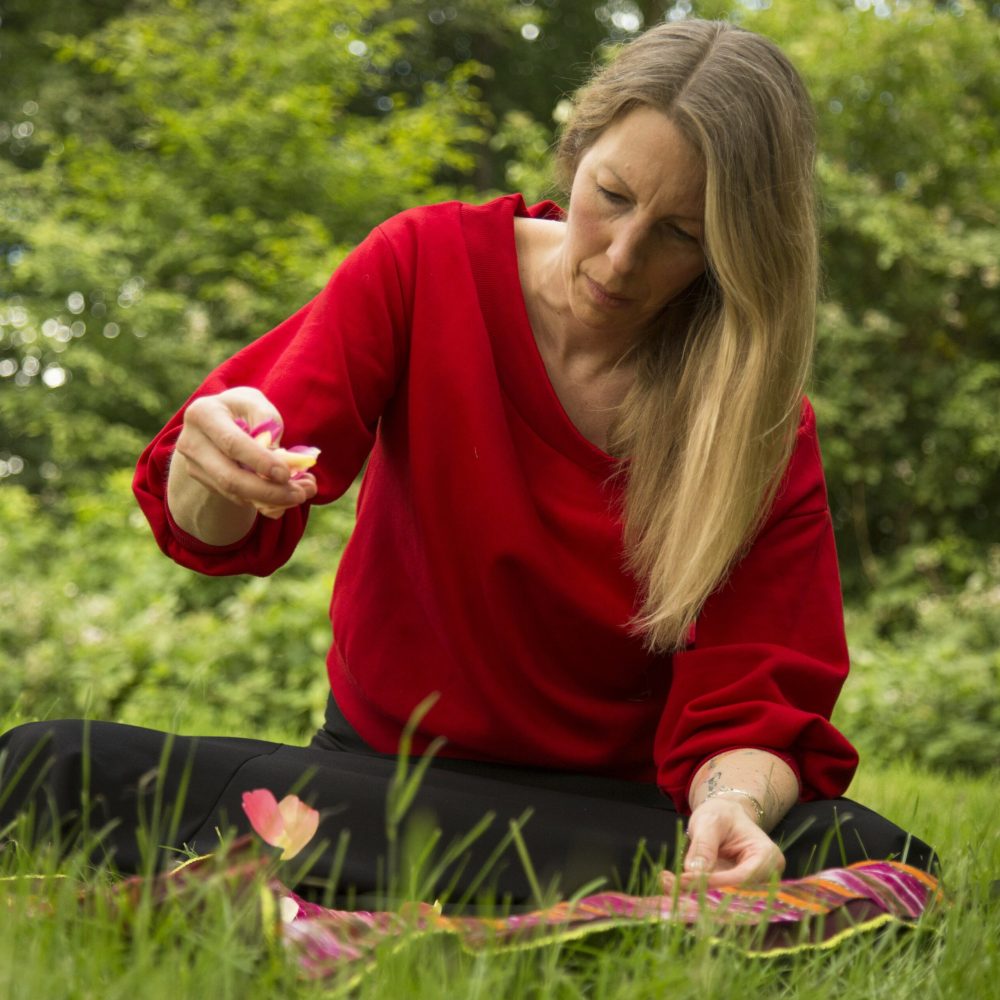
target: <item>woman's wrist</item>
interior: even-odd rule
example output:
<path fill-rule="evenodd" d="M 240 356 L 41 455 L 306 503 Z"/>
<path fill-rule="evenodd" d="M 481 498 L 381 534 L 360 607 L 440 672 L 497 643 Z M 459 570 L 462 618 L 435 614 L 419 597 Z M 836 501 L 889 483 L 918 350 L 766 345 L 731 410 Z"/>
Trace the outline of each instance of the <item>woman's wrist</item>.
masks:
<path fill-rule="evenodd" d="M 233 543 L 246 536 L 257 517 L 257 511 L 249 504 L 240 504 L 212 492 L 188 475 L 186 458 L 175 450 L 172 454 L 168 474 L 166 503 L 171 519 L 184 531 L 208 545 L 223 546 Z"/>
<path fill-rule="evenodd" d="M 750 791 L 725 785 L 721 785 L 708 792 L 703 800 L 703 803 L 713 799 L 724 798 L 735 799 L 739 798 L 745 803 L 749 803 L 752 810 L 752 817 L 758 826 L 764 827 L 767 817 L 766 811 L 758 798 Z"/>
<path fill-rule="evenodd" d="M 783 817 L 798 798 L 799 790 L 797 777 L 789 765 L 776 755 L 760 749 L 747 748 L 728 751 L 708 760 L 696 773 L 689 792 L 689 804 L 692 810 L 711 800 L 730 800 L 739 805 L 756 824 L 766 831 L 772 829 Z"/>
<path fill-rule="evenodd" d="M 754 806 L 745 798 L 734 796 L 719 796 L 711 798 L 705 798 L 693 809 L 689 820 L 689 824 L 697 817 L 716 817 L 723 818 L 727 824 L 737 819 L 741 821 L 747 821 L 766 834 L 766 817 L 764 823 L 759 822 Z"/>

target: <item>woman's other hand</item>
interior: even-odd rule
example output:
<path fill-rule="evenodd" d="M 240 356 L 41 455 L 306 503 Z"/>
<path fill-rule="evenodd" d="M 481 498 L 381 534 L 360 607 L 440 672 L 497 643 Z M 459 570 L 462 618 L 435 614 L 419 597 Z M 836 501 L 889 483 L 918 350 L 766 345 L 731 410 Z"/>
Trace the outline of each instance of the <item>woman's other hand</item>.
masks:
<path fill-rule="evenodd" d="M 780 876 L 785 868 L 784 856 L 767 832 L 776 825 L 800 795 L 797 776 L 787 762 L 775 754 L 759 748 L 734 748 L 712 757 L 701 766 L 693 777 L 689 794 L 691 813 L 688 825 L 688 844 L 679 885 L 683 889 L 699 886 L 714 888 L 766 882 L 773 876 Z M 670 872 L 664 874 L 664 891 L 672 891 L 677 878 Z"/>
<path fill-rule="evenodd" d="M 709 888 L 765 883 L 773 876 L 780 877 L 785 867 L 785 859 L 781 851 L 751 815 L 749 803 L 745 806 L 739 800 L 718 797 L 706 800 L 693 811 L 688 824 L 689 843 L 680 877 L 680 888 L 684 890 L 702 886 Z M 663 876 L 664 892 L 672 891 L 675 880 L 673 872 L 664 872 Z"/>
<path fill-rule="evenodd" d="M 237 422 L 239 418 L 252 427 L 271 419 L 282 427 L 282 416 L 264 394 L 252 387 L 234 387 L 218 394 L 197 398 L 185 410 L 183 426 L 176 444 L 169 471 L 167 499 L 170 512 L 179 527 L 210 545 L 225 545 L 241 539 L 250 529 L 258 512 L 274 518 L 316 496 L 316 480 L 309 472 L 292 477 L 288 465 L 265 444 L 252 438 Z"/>

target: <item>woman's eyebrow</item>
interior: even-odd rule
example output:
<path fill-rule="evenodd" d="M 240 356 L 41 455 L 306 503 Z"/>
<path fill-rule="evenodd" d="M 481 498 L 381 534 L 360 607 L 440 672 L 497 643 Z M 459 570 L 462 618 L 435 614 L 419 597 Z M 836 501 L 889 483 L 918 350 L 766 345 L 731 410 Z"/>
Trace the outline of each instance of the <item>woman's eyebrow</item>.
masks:
<path fill-rule="evenodd" d="M 635 195 L 628 183 L 621 176 L 615 169 L 606 163 L 602 166 L 615 177 L 618 182 L 624 189 L 626 194 L 635 200 Z M 691 222 L 700 225 L 704 225 L 704 218 L 701 216 L 689 216 L 672 213 L 664 217 L 664 220 L 675 220 Z"/>

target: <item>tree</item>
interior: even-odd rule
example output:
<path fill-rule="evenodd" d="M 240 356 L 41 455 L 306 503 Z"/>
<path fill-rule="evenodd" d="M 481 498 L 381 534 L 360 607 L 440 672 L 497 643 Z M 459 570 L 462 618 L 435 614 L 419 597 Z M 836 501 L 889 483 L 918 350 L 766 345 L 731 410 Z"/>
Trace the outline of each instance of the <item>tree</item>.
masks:
<path fill-rule="evenodd" d="M 960 584 L 982 560 L 985 547 L 996 541 L 995 525 L 1000 514 L 1000 440 L 994 410 L 1000 383 L 1000 231 L 1000 51 L 996 21 L 979 7 L 913 2 L 904 8 L 814 0 L 808 3 L 778 4 L 745 18 L 745 24 L 774 37 L 803 69 L 819 114 L 826 298 L 821 310 L 815 393 L 846 581 L 855 594 L 885 582 L 894 557 L 905 552 L 904 565 L 936 590 Z"/>
<path fill-rule="evenodd" d="M 484 137 L 487 111 L 474 80 L 477 64 L 467 61 L 400 91 L 392 75 L 419 29 L 412 19 L 394 17 L 390 0 L 248 0 L 237 5 L 220 0 L 172 0 L 170 4 L 139 3 L 87 34 L 57 39 L 57 61 L 75 70 L 73 98 L 58 101 L 41 85 L 25 158 L 40 165 L 28 170 L 0 160 L 0 409 L 0 461 L 23 468 L 21 480 L 36 487 L 62 473 L 78 483 L 128 461 L 212 363 L 285 317 L 319 290 L 336 261 L 374 225 L 411 204 L 460 194 Z M 66 98 L 62 76 L 52 85 Z"/>
<path fill-rule="evenodd" d="M 726 0 L 572 3 L 567 0 L 364 0 L 132 1 L 90 7 L 76 34 L 52 41 L 56 4 L 38 5 L 36 24 L 24 0 L 7 0 L 18 39 L 48 38 L 57 62 L 42 72 L 23 61 L 22 85 L 2 109 L 10 128 L 30 118 L 32 128 L 0 162 L 0 467 L 38 490 L 60 470 L 75 482 L 128 461 L 212 362 L 284 317 L 316 291 L 342 253 L 382 218 L 414 202 L 461 195 L 479 198 L 516 186 L 533 198 L 549 193 L 548 152 L 554 137 L 553 109 L 583 76 L 603 43 L 627 38 L 657 19 L 722 15 L 775 38 L 800 67 L 814 96 L 819 122 L 825 289 L 814 387 L 847 588 L 855 596 L 899 570 L 942 589 L 966 578 L 993 540 L 1000 496 L 1000 443 L 992 410 L 1000 379 L 997 228 L 1000 72 L 995 11 L 989 4 Z"/>

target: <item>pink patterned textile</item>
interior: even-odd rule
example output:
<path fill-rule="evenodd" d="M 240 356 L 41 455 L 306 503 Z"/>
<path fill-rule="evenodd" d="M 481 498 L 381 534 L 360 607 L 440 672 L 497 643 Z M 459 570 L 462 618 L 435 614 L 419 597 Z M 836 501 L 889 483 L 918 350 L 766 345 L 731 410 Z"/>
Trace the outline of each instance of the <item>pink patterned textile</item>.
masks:
<path fill-rule="evenodd" d="M 833 947 L 851 936 L 889 924 L 912 925 L 944 898 L 935 877 L 897 861 L 868 861 L 761 888 L 736 888 L 643 897 L 605 891 L 530 912 L 501 916 L 451 916 L 434 903 L 406 903 L 397 910 L 364 911 L 327 908 L 302 898 L 275 877 L 276 859 L 259 853 L 251 835 L 236 840 L 224 854 L 200 856 L 149 880 L 137 875 L 109 887 L 80 891 L 82 906 L 99 893 L 109 904 L 131 911 L 144 899 L 156 905 L 179 897 L 204 898 L 206 883 L 243 900 L 260 890 L 262 925 L 265 935 L 279 938 L 305 978 L 360 977 L 374 965 L 380 947 L 394 942 L 398 947 L 430 934 L 451 935 L 468 951 L 505 951 L 533 948 L 630 925 L 680 924 L 751 957 L 770 957 L 803 950 Z M 27 882 L 40 893 L 33 910 L 40 917 L 51 911 L 44 892 L 54 876 L 12 876 L 0 882 Z"/>
<path fill-rule="evenodd" d="M 454 935 L 469 950 L 529 948 L 637 923 L 671 922 L 705 927 L 716 940 L 725 928 L 753 929 L 757 932 L 725 940 L 748 956 L 765 957 L 811 948 L 830 947 L 852 935 L 890 923 L 911 923 L 942 898 L 937 880 L 923 871 L 891 861 L 869 861 L 760 889 L 739 888 L 643 897 L 607 892 L 523 914 L 500 917 L 449 916 L 430 903 L 413 904 L 400 912 L 334 910 L 306 901 L 277 882 L 269 883 L 277 898 L 282 938 L 308 978 L 323 978 L 353 965 L 369 966 L 382 942 L 433 933 Z"/>

